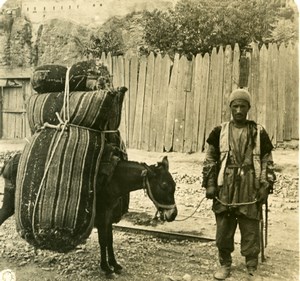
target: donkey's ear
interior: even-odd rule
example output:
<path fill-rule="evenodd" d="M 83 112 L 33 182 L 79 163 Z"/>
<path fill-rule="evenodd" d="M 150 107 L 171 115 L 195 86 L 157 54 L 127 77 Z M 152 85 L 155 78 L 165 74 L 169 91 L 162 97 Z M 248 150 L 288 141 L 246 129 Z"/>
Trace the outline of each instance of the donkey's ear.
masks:
<path fill-rule="evenodd" d="M 163 164 L 166 170 L 169 170 L 169 162 L 167 156 L 164 156 L 162 160 L 162 164 Z"/>

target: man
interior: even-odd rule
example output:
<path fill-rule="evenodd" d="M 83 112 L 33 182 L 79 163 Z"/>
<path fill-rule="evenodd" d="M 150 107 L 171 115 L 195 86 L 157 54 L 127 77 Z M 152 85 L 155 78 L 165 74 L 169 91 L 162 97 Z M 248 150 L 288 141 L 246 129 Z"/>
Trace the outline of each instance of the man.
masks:
<path fill-rule="evenodd" d="M 216 232 L 216 243 L 218 251 L 220 266 L 214 275 L 215 279 L 222 280 L 226 279 L 230 274 L 232 260 L 231 255 L 234 249 L 234 235 L 238 224 L 241 234 L 241 254 L 245 257 L 246 265 L 250 279 L 254 279 L 258 263 L 258 256 L 260 252 L 260 239 L 259 223 L 262 215 L 261 210 L 262 204 L 266 202 L 269 192 L 269 185 L 268 178 L 274 178 L 272 155 L 273 146 L 264 128 L 253 121 L 247 120 L 247 115 L 251 105 L 249 92 L 244 89 L 237 89 L 232 92 L 229 99 L 229 104 L 232 116 L 232 120 L 214 128 L 207 139 L 208 146 L 204 163 L 203 172 L 203 181 L 202 186 L 206 188 L 206 197 L 213 200 L 213 210 L 215 214 L 217 227 Z"/>

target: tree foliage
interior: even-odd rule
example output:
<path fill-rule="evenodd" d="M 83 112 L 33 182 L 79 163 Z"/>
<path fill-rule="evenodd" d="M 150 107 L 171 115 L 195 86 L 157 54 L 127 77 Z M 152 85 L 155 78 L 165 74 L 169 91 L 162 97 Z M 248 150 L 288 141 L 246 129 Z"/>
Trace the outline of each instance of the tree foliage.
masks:
<path fill-rule="evenodd" d="M 123 54 L 124 44 L 122 37 L 119 32 L 114 30 L 109 30 L 111 31 L 105 32 L 101 35 L 103 36 L 98 37 L 94 35 L 91 36 L 89 45 L 85 48 L 84 53 L 86 56 L 90 56 L 90 55 L 94 58 L 100 58 L 102 53 L 103 52 L 108 53 L 109 51 L 113 55 L 121 55 Z"/>
<path fill-rule="evenodd" d="M 188 56 L 202 53 L 211 52 L 214 47 L 229 45 L 233 46 L 237 42 L 241 49 L 246 49 L 252 41 L 260 44 L 274 42 L 279 43 L 285 43 L 291 40 L 297 40 L 298 30 L 298 14 L 296 10 L 290 7 L 280 7 L 280 1 L 259 0 L 179 0 L 173 9 L 148 11 L 129 14 L 124 19 L 112 18 L 102 26 L 101 36 L 91 36 L 90 44 L 86 49 L 86 53 L 95 57 L 100 57 L 103 52 L 110 52 L 114 55 L 122 54 L 132 47 L 139 47 L 140 54 L 147 54 L 151 51 L 169 54 L 172 58 L 175 53 L 183 54 Z M 139 31 L 144 30 L 142 39 Z"/>
<path fill-rule="evenodd" d="M 175 53 L 188 54 L 193 54 L 209 52 L 215 47 L 222 45 L 233 45 L 238 42 L 241 49 L 245 48 L 253 41 L 261 43 L 267 43 L 273 41 L 277 41 L 273 37 L 276 28 L 282 13 L 289 17 L 294 15 L 294 10 L 285 10 L 273 1 L 261 0 L 179 0 L 174 8 L 164 12 L 159 11 L 145 12 L 144 16 L 146 20 L 144 38 L 148 46 L 148 50 L 160 50 L 171 55 Z M 281 32 L 280 40 L 289 40 L 291 36 L 282 37 L 283 33 Z"/>

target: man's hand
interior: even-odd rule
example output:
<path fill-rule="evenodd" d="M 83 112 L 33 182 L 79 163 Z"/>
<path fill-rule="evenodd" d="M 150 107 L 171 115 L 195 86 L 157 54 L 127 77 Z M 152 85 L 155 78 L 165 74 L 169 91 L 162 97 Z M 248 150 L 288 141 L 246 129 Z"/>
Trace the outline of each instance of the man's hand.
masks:
<path fill-rule="evenodd" d="M 269 184 L 268 182 L 264 182 L 260 184 L 262 185 L 261 186 L 259 190 L 258 189 L 257 197 L 257 201 L 263 204 L 265 204 L 268 198 L 269 190 Z"/>
<path fill-rule="evenodd" d="M 206 198 L 208 199 L 212 199 L 216 196 L 217 188 L 214 186 L 210 186 L 206 188 Z"/>

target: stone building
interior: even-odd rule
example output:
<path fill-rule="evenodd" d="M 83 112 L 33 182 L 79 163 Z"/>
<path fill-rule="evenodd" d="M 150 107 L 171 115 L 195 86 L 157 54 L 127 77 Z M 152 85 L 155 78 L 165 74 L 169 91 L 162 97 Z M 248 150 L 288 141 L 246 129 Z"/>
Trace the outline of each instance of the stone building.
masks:
<path fill-rule="evenodd" d="M 143 10 L 144 9 L 148 10 L 159 9 L 165 9 L 173 6 L 173 0 L 152 1 L 144 0 L 67 0 L 63 1 L 57 0 L 21 0 L 21 8 L 22 14 L 34 24 L 43 22 L 43 21 L 56 18 L 57 19 L 67 19 L 79 23 L 87 25 L 99 25 L 105 22 L 109 18 L 113 16 L 123 16 L 130 12 Z"/>

